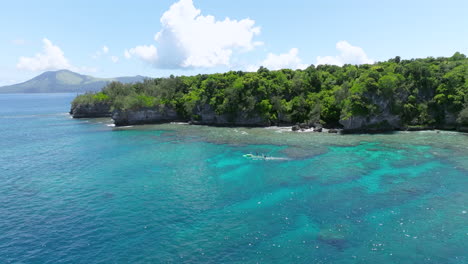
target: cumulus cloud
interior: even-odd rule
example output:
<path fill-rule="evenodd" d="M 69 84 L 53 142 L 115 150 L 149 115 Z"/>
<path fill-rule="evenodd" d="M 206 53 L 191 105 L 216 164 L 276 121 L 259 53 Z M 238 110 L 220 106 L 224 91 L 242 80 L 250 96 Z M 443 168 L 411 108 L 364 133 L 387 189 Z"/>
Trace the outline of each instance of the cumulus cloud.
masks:
<path fill-rule="evenodd" d="M 124 54 L 127 59 L 134 56 L 151 63 L 156 67 L 165 68 L 212 67 L 222 65 L 229 65 L 231 56 L 234 52 L 251 50 L 262 43 L 254 40 L 254 37 L 260 33 L 260 27 L 255 26 L 255 21 L 250 19 L 234 20 L 227 18 L 223 20 L 216 20 L 215 16 L 207 15 L 201 15 L 201 10 L 195 7 L 192 0 L 182 0 L 172 5 L 163 15 L 160 20 L 162 28 L 155 36 L 156 45 L 146 45 L 140 46 L 127 50 Z"/>
<path fill-rule="evenodd" d="M 132 55 L 130 54 L 129 50 L 125 50 L 124 52 L 124 56 L 126 59 L 130 59 Z"/>
<path fill-rule="evenodd" d="M 105 44 L 102 48 L 102 52 L 105 54 L 107 54 L 109 51 L 109 49 Z"/>
<path fill-rule="evenodd" d="M 64 55 L 63 51 L 58 46 L 53 44 L 49 39 L 45 38 L 42 40 L 43 44 L 43 49 L 41 53 L 37 53 L 34 57 L 20 57 L 18 62 L 16 66 L 19 69 L 34 71 L 39 71 L 61 69 L 71 69 L 72 67 L 67 59 Z"/>
<path fill-rule="evenodd" d="M 117 63 L 119 61 L 119 57 L 115 56 L 111 56 L 110 58 L 113 63 Z"/>
<path fill-rule="evenodd" d="M 137 46 L 128 50 L 125 50 L 124 55 L 126 58 L 130 58 L 133 56 L 135 56 L 147 62 L 152 63 L 156 62 L 157 58 L 157 50 L 155 46 L 153 45 L 140 45 L 142 46 Z"/>
<path fill-rule="evenodd" d="M 345 64 L 371 64 L 375 62 L 368 57 L 362 48 L 356 46 L 352 46 L 351 44 L 346 41 L 340 41 L 336 44 L 336 48 L 339 52 L 339 55 L 335 56 L 323 56 L 325 57 L 317 56 L 317 65 L 323 64 L 336 65 L 341 66 Z"/>
<path fill-rule="evenodd" d="M 259 64 L 261 65 L 252 65 L 247 68 L 248 71 L 255 71 L 260 67 L 258 66 L 263 66 L 271 70 L 288 69 L 305 69 L 308 65 L 302 63 L 302 61 L 298 54 L 299 54 L 299 50 L 296 48 L 292 48 L 289 52 L 277 55 L 272 53 L 268 54 L 266 59 Z"/>
<path fill-rule="evenodd" d="M 21 56 L 16 66 L 17 69 L 33 71 L 42 71 L 53 70 L 68 69 L 74 71 L 85 73 L 93 73 L 98 71 L 98 69 L 94 67 L 88 67 L 84 66 L 78 67 L 71 65 L 68 60 L 65 56 L 63 51 L 59 46 L 55 45 L 47 38 L 43 38 L 43 48 L 42 52 L 38 53 L 34 56 L 30 57 Z"/>

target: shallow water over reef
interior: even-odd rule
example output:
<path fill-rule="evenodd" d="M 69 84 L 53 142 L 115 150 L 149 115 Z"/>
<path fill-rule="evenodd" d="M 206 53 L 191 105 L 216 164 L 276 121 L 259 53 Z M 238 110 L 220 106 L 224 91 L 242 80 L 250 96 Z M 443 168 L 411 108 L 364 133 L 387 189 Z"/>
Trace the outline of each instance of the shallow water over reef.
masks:
<path fill-rule="evenodd" d="M 117 128 L 110 126 L 110 119 L 73 120 L 66 113 L 73 95 L 0 95 L 0 202 L 0 263 L 322 263 L 467 263 L 468 221 L 468 135 L 459 133 L 429 131 L 374 135 L 342 135 L 315 133 L 293 133 L 283 129 L 247 128 L 220 128 L 174 124 Z M 250 159 L 242 156 L 247 153 L 264 154 L 274 159 Z"/>

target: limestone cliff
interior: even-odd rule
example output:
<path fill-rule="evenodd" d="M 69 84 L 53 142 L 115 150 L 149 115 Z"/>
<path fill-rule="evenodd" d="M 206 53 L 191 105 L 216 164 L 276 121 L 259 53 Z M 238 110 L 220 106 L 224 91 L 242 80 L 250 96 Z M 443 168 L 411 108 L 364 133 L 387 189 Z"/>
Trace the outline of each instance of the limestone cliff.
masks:
<path fill-rule="evenodd" d="M 89 118 L 106 117 L 111 117 L 110 104 L 106 103 L 97 103 L 95 104 L 80 104 L 72 105 L 70 112 L 73 118 Z"/>
<path fill-rule="evenodd" d="M 198 108 L 195 113 L 196 119 L 191 119 L 180 115 L 173 107 L 165 106 L 163 107 L 147 108 L 135 110 L 113 111 L 112 118 L 116 126 L 121 126 L 141 124 L 152 124 L 172 122 L 180 121 L 183 122 L 192 122 L 193 124 L 223 126 L 266 126 L 270 125 L 269 121 L 257 115 L 250 115 L 245 113 L 241 113 L 234 115 L 229 115 L 225 114 L 219 115 L 208 105 Z"/>
<path fill-rule="evenodd" d="M 342 117 L 339 122 L 342 125 L 345 132 L 374 132 L 389 131 L 393 130 L 400 129 L 402 125 L 401 117 L 398 115 L 392 113 L 391 108 L 391 102 L 380 97 L 376 96 L 369 96 L 369 98 L 376 107 L 376 109 L 369 114 L 364 116 L 362 115 L 355 115 Z"/>
<path fill-rule="evenodd" d="M 199 119 L 191 121 L 195 124 L 209 125 L 226 126 L 269 126 L 270 124 L 269 120 L 266 119 L 255 113 L 247 113 L 243 112 L 229 115 L 230 114 L 217 114 L 214 110 L 210 105 L 205 105 L 202 107 L 198 107 L 195 112 L 195 116 Z"/>
<path fill-rule="evenodd" d="M 112 113 L 112 118 L 116 126 L 121 126 L 141 124 L 153 124 L 170 122 L 179 121 L 184 121 L 173 108 L 167 107 L 158 107 L 156 108 L 146 108 L 135 110 L 117 110 Z"/>

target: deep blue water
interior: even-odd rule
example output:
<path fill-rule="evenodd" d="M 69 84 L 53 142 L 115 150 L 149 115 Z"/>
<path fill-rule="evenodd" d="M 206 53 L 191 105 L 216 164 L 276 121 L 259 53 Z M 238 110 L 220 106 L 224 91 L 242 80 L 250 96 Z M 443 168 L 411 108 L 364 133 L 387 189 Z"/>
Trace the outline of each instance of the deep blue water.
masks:
<path fill-rule="evenodd" d="M 0 95 L 0 263 L 383 263 L 468 263 L 468 135 L 451 132 L 419 132 L 382 135 L 339 135 L 289 132 L 274 129 L 216 128 L 175 124 L 121 128 L 111 127 L 109 119 L 73 120 L 66 114 L 74 94 L 36 94 L 32 95 Z M 273 159 L 255 160 L 244 158 L 243 153 L 266 153 Z"/>

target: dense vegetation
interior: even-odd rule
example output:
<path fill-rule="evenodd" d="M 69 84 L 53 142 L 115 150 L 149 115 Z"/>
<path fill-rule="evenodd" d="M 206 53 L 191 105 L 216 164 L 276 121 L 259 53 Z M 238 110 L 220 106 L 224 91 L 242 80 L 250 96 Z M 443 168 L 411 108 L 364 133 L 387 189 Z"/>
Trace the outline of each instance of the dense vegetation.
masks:
<path fill-rule="evenodd" d="M 383 111 L 388 111 L 400 117 L 403 124 L 408 126 L 417 125 L 437 126 L 449 122 L 450 116 L 460 124 L 468 125 L 468 60 L 466 56 L 457 52 L 450 58 L 433 58 L 402 60 L 398 57 L 371 65 L 346 65 L 342 67 L 329 65 L 311 66 L 304 70 L 291 70 L 287 69 L 272 71 L 262 67 L 256 72 L 231 71 L 227 73 L 150 79 L 135 84 L 109 83 L 100 93 L 86 94 L 77 97 L 73 104 L 81 104 L 110 103 L 113 110 L 132 110 L 144 108 L 155 108 L 163 106 L 174 108 L 184 118 L 197 120 L 199 109 L 208 105 L 218 114 L 228 114 L 234 116 L 242 112 L 259 115 L 275 123 L 320 122 L 326 126 L 339 126 L 339 121 L 355 116 L 368 116 L 377 115 Z"/>

